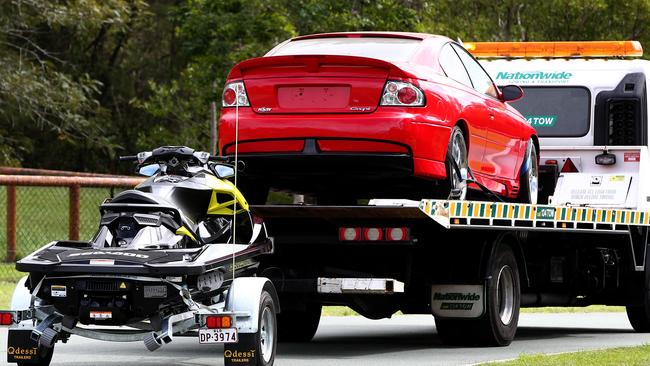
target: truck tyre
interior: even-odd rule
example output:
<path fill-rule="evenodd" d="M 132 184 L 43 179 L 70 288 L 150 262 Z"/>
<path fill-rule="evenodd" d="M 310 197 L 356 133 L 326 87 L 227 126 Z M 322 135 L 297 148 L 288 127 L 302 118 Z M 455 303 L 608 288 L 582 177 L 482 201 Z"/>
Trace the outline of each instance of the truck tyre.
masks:
<path fill-rule="evenodd" d="M 265 289 L 262 293 L 260 300 L 260 309 L 258 321 L 258 330 L 254 337 L 256 350 L 257 365 L 265 366 L 269 366 L 273 365 L 277 346 L 277 337 L 278 325 L 276 316 L 277 310 L 277 306 L 274 301 L 272 295 Z"/>
<path fill-rule="evenodd" d="M 539 168 L 538 155 L 533 140 L 529 139 L 520 172 L 520 188 L 517 201 L 524 203 L 537 204 L 539 192 Z"/>
<path fill-rule="evenodd" d="M 322 308 L 321 304 L 307 304 L 305 309 L 297 310 L 290 309 L 284 310 L 278 315 L 279 331 L 279 340 L 282 342 L 308 342 L 312 340 L 318 328 L 320 320 Z"/>
<path fill-rule="evenodd" d="M 465 180 L 468 176 L 469 172 L 468 155 L 465 139 L 462 131 L 460 127 L 456 126 L 452 130 L 448 144 L 445 163 L 447 178 L 446 185 L 448 188 L 449 199 L 465 200 L 467 193 L 467 183 Z M 459 178 L 459 170 L 461 175 Z"/>
<path fill-rule="evenodd" d="M 517 262 L 512 249 L 504 243 L 498 242 L 494 246 L 487 263 L 486 272 L 485 310 L 483 316 L 477 319 L 445 318 L 436 318 L 436 328 L 441 339 L 445 344 L 460 345 L 501 346 L 508 346 L 514 338 L 518 322 L 520 306 L 520 283 Z"/>
<path fill-rule="evenodd" d="M 626 310 L 629 321 L 635 331 L 641 333 L 650 333 L 650 309 L 649 309 L 646 301 L 646 306 L 627 306 Z"/>
<path fill-rule="evenodd" d="M 650 256 L 647 256 L 645 262 L 645 271 L 641 283 L 643 291 L 643 303 L 640 305 L 630 306 L 626 306 L 626 310 L 628 318 L 634 330 L 640 333 L 650 333 Z M 650 245 L 646 248 L 650 250 Z"/>

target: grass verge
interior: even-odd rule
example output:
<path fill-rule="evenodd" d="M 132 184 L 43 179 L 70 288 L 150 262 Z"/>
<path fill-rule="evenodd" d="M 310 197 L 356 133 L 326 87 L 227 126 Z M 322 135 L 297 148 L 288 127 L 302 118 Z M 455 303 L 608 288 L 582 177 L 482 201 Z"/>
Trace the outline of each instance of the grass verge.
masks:
<path fill-rule="evenodd" d="M 568 365 L 610 366 L 618 365 L 635 366 L 650 365 L 650 344 L 636 347 L 627 347 L 593 351 L 587 351 L 571 353 L 566 353 L 554 355 L 543 355 L 539 354 L 531 355 L 521 355 L 517 359 L 509 361 L 501 362 L 486 363 L 481 365 L 516 366 L 545 366 Z"/>

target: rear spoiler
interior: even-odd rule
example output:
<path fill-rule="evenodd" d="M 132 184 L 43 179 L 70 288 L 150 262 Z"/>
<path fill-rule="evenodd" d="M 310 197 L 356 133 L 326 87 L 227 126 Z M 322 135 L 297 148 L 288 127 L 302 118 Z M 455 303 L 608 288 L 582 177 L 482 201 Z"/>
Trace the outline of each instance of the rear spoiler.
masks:
<path fill-rule="evenodd" d="M 324 65 L 355 66 L 369 66 L 388 70 L 388 77 L 416 79 L 418 77 L 392 63 L 378 59 L 354 56 L 328 55 L 290 55 L 288 56 L 273 56 L 253 58 L 241 62 L 233 67 L 228 75 L 227 79 L 241 79 L 246 72 L 259 68 L 266 67 L 304 67 L 305 71 L 312 73 L 318 72 L 319 68 Z"/>

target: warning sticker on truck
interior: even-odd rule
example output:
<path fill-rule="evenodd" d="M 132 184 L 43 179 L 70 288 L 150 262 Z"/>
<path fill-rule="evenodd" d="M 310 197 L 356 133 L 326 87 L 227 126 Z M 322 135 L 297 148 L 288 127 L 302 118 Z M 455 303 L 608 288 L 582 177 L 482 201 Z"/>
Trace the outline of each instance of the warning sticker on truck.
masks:
<path fill-rule="evenodd" d="M 484 291 L 482 285 L 433 285 L 431 294 L 432 298 L 431 303 L 432 309 L 432 313 L 437 316 L 445 317 L 468 318 L 476 318 L 482 316 L 484 309 Z"/>

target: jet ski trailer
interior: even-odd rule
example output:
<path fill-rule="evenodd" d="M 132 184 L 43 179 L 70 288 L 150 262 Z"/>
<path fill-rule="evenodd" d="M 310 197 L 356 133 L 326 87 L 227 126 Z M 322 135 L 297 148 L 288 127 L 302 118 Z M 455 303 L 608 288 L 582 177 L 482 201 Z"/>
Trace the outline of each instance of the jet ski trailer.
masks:
<path fill-rule="evenodd" d="M 123 342 L 140 341 L 151 352 L 173 341 L 175 336 L 196 336 L 201 344 L 224 344 L 225 365 L 273 365 L 276 348 L 276 314 L 280 310 L 276 289 L 268 279 L 256 276 L 260 256 L 272 253 L 273 245 L 262 220 L 253 216 L 244 197 L 227 178 L 234 173 L 234 167 L 219 161 L 216 157 L 184 147 L 162 147 L 133 157 L 141 171 L 151 176 L 134 189 L 122 192 L 101 204 L 99 228 L 91 241 L 53 241 L 16 263 L 16 268 L 29 274 L 17 286 L 12 299 L 12 311 L 0 311 L 0 325 L 10 325 L 8 333 L 7 361 L 21 365 L 50 365 L 56 342 L 68 342 L 73 335 L 104 341 Z"/>

